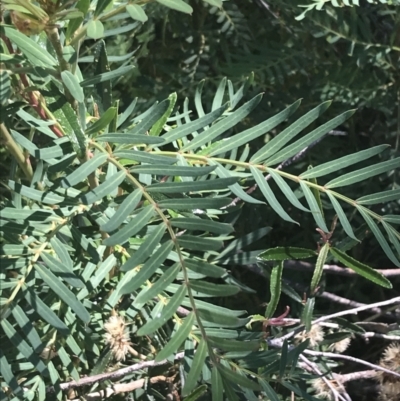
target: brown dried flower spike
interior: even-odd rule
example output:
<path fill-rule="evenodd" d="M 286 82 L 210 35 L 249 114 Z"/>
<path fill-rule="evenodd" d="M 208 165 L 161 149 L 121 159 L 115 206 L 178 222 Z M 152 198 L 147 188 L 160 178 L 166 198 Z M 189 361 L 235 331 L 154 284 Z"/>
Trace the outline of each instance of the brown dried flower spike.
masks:
<path fill-rule="evenodd" d="M 119 361 L 124 360 L 127 353 L 129 352 L 131 344 L 129 338 L 129 334 L 126 330 L 125 322 L 122 316 L 111 316 L 108 321 L 104 324 L 104 328 L 106 332 L 104 335 L 105 342 L 110 346 L 113 355 L 115 359 Z"/>

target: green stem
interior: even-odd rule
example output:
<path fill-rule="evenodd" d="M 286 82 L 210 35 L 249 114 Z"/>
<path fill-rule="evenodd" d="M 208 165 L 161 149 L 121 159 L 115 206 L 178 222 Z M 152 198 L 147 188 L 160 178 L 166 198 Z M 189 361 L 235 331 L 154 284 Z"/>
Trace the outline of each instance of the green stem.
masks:
<path fill-rule="evenodd" d="M 23 171 L 27 179 L 31 181 L 33 177 L 33 172 L 32 167 L 28 159 L 25 158 L 23 153 L 19 147 L 16 143 L 4 124 L 5 123 L 1 123 L 0 128 L 0 135 L 3 142 L 6 148 L 16 160 L 18 164 Z"/>

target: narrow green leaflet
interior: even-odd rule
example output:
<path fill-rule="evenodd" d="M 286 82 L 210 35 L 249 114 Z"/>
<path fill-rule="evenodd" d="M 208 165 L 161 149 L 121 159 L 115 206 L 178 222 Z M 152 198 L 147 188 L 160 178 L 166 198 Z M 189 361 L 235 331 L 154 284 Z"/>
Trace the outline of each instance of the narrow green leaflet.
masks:
<path fill-rule="evenodd" d="M 342 169 L 367 159 L 372 157 L 380 153 L 384 150 L 390 146 L 388 145 L 379 145 L 366 150 L 351 154 L 335 160 L 323 164 L 312 168 L 301 174 L 300 177 L 304 179 L 314 178 L 326 175 Z"/>
<path fill-rule="evenodd" d="M 380 273 L 373 269 L 373 268 L 358 261 L 336 248 L 331 248 L 330 250 L 331 254 L 346 266 L 362 276 L 373 282 L 386 288 L 392 288 L 391 282 L 384 276 Z"/>
<path fill-rule="evenodd" d="M 290 106 L 281 112 L 265 121 L 259 124 L 240 133 L 230 137 L 225 141 L 211 151 L 209 155 L 212 156 L 230 151 L 230 150 L 235 149 L 268 132 L 274 128 L 279 124 L 285 120 L 294 112 L 295 112 L 300 104 L 301 100 L 298 100 Z"/>
<path fill-rule="evenodd" d="M 97 3 L 96 8 L 94 12 L 94 17 L 98 17 L 107 7 L 112 1 L 113 0 L 98 0 Z"/>
<path fill-rule="evenodd" d="M 165 6 L 174 10 L 189 14 L 192 14 L 193 10 L 191 6 L 182 0 L 155 0 L 159 3 Z"/>
<path fill-rule="evenodd" d="M 23 287 L 23 293 L 26 300 L 37 314 L 42 317 L 42 319 L 48 323 L 54 328 L 61 334 L 66 338 L 70 333 L 68 327 L 60 319 L 39 297 L 33 290 L 29 288 L 24 284 Z"/>
<path fill-rule="evenodd" d="M 389 224 L 384 221 L 382 221 L 382 224 L 389 237 L 390 242 L 391 242 L 396 250 L 396 251 L 400 256 L 400 240 L 399 242 L 400 237 L 400 233 L 399 233 Z"/>
<path fill-rule="evenodd" d="M 187 292 L 186 286 L 182 285 L 169 300 L 167 305 L 163 309 L 161 314 L 157 315 L 154 319 L 149 321 L 137 331 L 137 335 L 141 336 L 144 335 L 148 335 L 154 332 L 166 323 L 174 314 L 180 305 Z"/>
<path fill-rule="evenodd" d="M 118 150 L 113 153 L 116 158 L 132 160 L 132 161 L 153 164 L 175 164 L 177 160 L 176 157 L 172 157 L 159 155 L 150 153 L 144 151 L 132 150 Z"/>
<path fill-rule="evenodd" d="M 278 172 L 274 170 L 269 168 L 267 170 L 280 189 L 292 205 L 301 210 L 306 212 L 310 212 L 310 210 L 306 208 L 301 204 L 291 188 L 290 187 L 278 173 Z"/>
<path fill-rule="evenodd" d="M 80 125 L 80 123 L 76 114 L 69 103 L 66 103 L 62 106 L 61 111 L 63 115 L 62 119 L 64 124 L 63 127 L 72 144 L 73 148 L 77 155 L 81 158 L 85 155 L 86 149 L 86 138 Z"/>
<path fill-rule="evenodd" d="M 57 274 L 57 277 L 59 277 L 72 286 L 77 288 L 81 288 L 86 285 L 76 276 L 71 267 L 63 263 L 49 254 L 42 252 L 41 257 L 43 261 L 50 269 L 52 271 Z"/>
<path fill-rule="evenodd" d="M 46 376 L 50 376 L 46 366 L 43 362 L 26 341 L 25 341 L 8 321 L 7 319 L 3 318 L 0 323 L 6 335 L 13 344 L 24 357 L 35 366 L 35 368 L 39 371 L 41 375 Z"/>
<path fill-rule="evenodd" d="M 96 139 L 97 142 L 107 142 L 123 144 L 139 145 L 142 144 L 158 144 L 163 143 L 162 138 L 156 137 L 151 137 L 147 135 L 143 135 L 133 134 L 130 131 L 125 133 L 109 133 L 98 136 Z"/>
<path fill-rule="evenodd" d="M 207 338 L 212 346 L 219 348 L 225 351 L 231 352 L 254 351 L 258 350 L 260 346 L 260 340 L 254 340 L 248 341 L 228 339 L 219 336 L 217 337 L 208 336 Z"/>
<path fill-rule="evenodd" d="M 67 370 L 71 376 L 75 381 L 79 381 L 80 380 L 80 376 L 74 365 L 71 360 L 70 357 L 64 347 L 62 347 L 60 343 L 56 342 L 55 344 L 57 355 L 60 359 L 63 365 Z"/>
<path fill-rule="evenodd" d="M 212 367 L 211 383 L 212 401 L 222 401 L 224 400 L 223 395 L 223 384 L 221 376 L 216 366 Z"/>
<path fill-rule="evenodd" d="M 24 391 L 22 389 L 19 385 L 17 380 L 12 371 L 11 366 L 7 360 L 1 348 L 0 349 L 0 371 L 2 376 L 4 380 L 12 390 L 17 397 L 21 397 L 19 399 L 23 398 Z"/>
<path fill-rule="evenodd" d="M 339 202 L 332 193 L 332 192 L 328 190 L 324 192 L 328 195 L 328 196 L 333 206 L 341 224 L 344 230 L 349 237 L 353 239 L 358 241 L 354 233 L 350 223 L 348 219 Z"/>
<path fill-rule="evenodd" d="M 14 43 L 22 52 L 34 66 L 39 66 L 43 67 L 56 66 L 57 64 L 56 60 L 42 47 L 27 36 L 23 34 L 17 30 L 8 26 L 2 26 L 0 30 L 4 31 L 6 37 Z"/>
<path fill-rule="evenodd" d="M 163 115 L 159 118 L 157 120 L 153 125 L 149 133 L 151 137 L 152 136 L 159 136 L 163 129 L 174 108 L 177 99 L 177 95 L 178 94 L 174 93 L 168 97 L 169 104 L 168 102 L 168 107 L 165 111 Z"/>
<path fill-rule="evenodd" d="M 272 268 L 270 279 L 270 291 L 271 297 L 266 309 L 265 316 L 268 319 L 272 317 L 275 312 L 278 305 L 282 289 L 282 280 L 283 264 L 282 260 L 278 265 Z"/>
<path fill-rule="evenodd" d="M 364 196 L 356 200 L 357 203 L 363 205 L 370 205 L 389 202 L 392 201 L 398 201 L 400 198 L 400 189 L 391 189 L 393 190 L 384 191 Z"/>
<path fill-rule="evenodd" d="M 34 221 L 41 222 L 56 221 L 61 222 L 61 217 L 56 215 L 50 210 L 26 209 L 19 209 L 8 207 L 6 207 L 1 210 L 1 217 L 4 219 L 16 219 L 16 217 L 20 220 L 29 220 L 30 222 Z M 18 209 L 18 216 L 15 214 Z"/>
<path fill-rule="evenodd" d="M 158 207 L 165 209 L 183 210 L 194 209 L 220 209 L 225 206 L 228 206 L 233 200 L 229 198 L 178 198 L 176 199 L 164 199 L 158 202 Z"/>
<path fill-rule="evenodd" d="M 100 119 L 94 122 L 90 127 L 86 129 L 85 133 L 87 136 L 91 136 L 103 130 L 108 127 L 108 126 L 115 117 L 117 111 L 115 107 L 110 107 L 101 115 Z"/>
<path fill-rule="evenodd" d="M 262 262 L 267 261 L 278 261 L 302 259 L 313 257 L 317 255 L 315 251 L 308 249 L 304 248 L 290 247 L 275 247 L 277 248 L 272 248 L 265 251 L 261 253 L 257 256 L 257 259 Z"/>
<path fill-rule="evenodd" d="M 265 179 L 262 173 L 258 169 L 251 165 L 250 164 L 250 169 L 257 184 L 264 196 L 267 201 L 271 207 L 281 218 L 285 220 L 293 223 L 298 224 L 298 222 L 294 221 L 286 212 L 281 205 L 277 199 L 274 193 L 271 189 L 268 183 Z"/>
<path fill-rule="evenodd" d="M 33 348 L 37 354 L 42 348 L 42 343 L 41 339 L 32 322 L 27 316 L 20 306 L 14 303 L 12 306 L 12 313 L 22 332 L 29 341 Z"/>
<path fill-rule="evenodd" d="M 318 118 L 330 105 L 332 101 L 327 101 L 318 106 L 301 117 L 287 128 L 280 133 L 271 140 L 252 156 L 250 160 L 253 163 L 258 163 L 270 157 L 280 150 L 282 147 L 292 139 L 305 128 Z"/>
<path fill-rule="evenodd" d="M 186 218 L 180 217 L 182 218 L 174 218 L 170 219 L 170 222 L 173 227 L 195 231 L 199 230 L 219 234 L 227 234 L 231 233 L 234 229 L 232 225 L 224 223 L 217 222 L 212 220 L 208 220 L 199 218 Z"/>
<path fill-rule="evenodd" d="M 136 290 L 147 280 L 151 277 L 168 256 L 170 252 L 173 247 L 173 241 L 168 241 L 163 243 L 159 248 L 145 264 L 141 268 L 139 272 L 134 276 L 134 280 L 130 280 L 130 281 L 124 284 L 121 290 L 121 294 L 126 294 L 131 293 Z"/>
<path fill-rule="evenodd" d="M 264 204 L 264 202 L 256 199 L 246 193 L 238 183 L 236 183 L 229 186 L 228 187 L 232 192 L 234 194 L 241 199 L 246 202 L 254 204 Z M 221 178 L 227 178 L 231 177 L 231 175 L 230 171 L 218 163 L 212 160 L 210 160 L 210 164 L 212 163 L 213 165 L 218 167 L 215 170 L 216 174 Z"/>
<path fill-rule="evenodd" d="M 237 385 L 254 390 L 260 390 L 260 387 L 258 383 L 230 369 L 220 364 L 217 365 L 218 370 L 223 377 L 230 382 L 234 383 Z"/>
<path fill-rule="evenodd" d="M 266 394 L 270 401 L 280 401 L 280 399 L 276 393 L 270 385 L 266 380 L 259 380 L 259 382 L 263 391 Z"/>
<path fill-rule="evenodd" d="M 301 318 L 301 324 L 302 322 L 305 326 L 306 331 L 310 331 L 311 329 L 313 317 L 314 308 L 315 304 L 315 297 L 311 297 L 307 299 L 307 301 L 304 306 Z"/>
<path fill-rule="evenodd" d="M 295 155 L 309 145 L 315 141 L 322 137 L 327 133 L 343 123 L 354 114 L 355 110 L 350 110 L 338 116 L 324 124 L 320 126 L 308 134 L 298 140 L 292 144 L 287 146 L 277 153 L 265 161 L 265 165 L 274 165 L 286 160 Z"/>
<path fill-rule="evenodd" d="M 231 296 L 236 294 L 241 290 L 236 285 L 222 284 L 217 284 L 200 280 L 192 280 L 190 284 L 192 291 L 194 296 L 202 296 L 202 294 L 212 297 L 218 297 Z"/>
<path fill-rule="evenodd" d="M 398 267 L 400 267 L 400 262 L 394 254 L 385 238 L 376 223 L 368 213 L 366 209 L 362 206 L 356 205 L 356 207 L 364 219 L 382 248 L 385 253 L 392 262 Z"/>
<path fill-rule="evenodd" d="M 237 177 L 227 177 L 229 178 L 224 178 L 209 180 L 200 181 L 180 182 L 169 182 L 171 181 L 151 185 L 146 188 L 146 192 L 173 193 L 193 192 L 204 191 L 211 191 L 219 189 L 224 189 L 231 185 L 237 183 L 238 179 Z"/>
<path fill-rule="evenodd" d="M 114 79 L 126 74 L 132 70 L 135 67 L 131 65 L 129 66 L 124 66 L 112 71 L 106 72 L 84 80 L 80 83 L 81 87 L 85 87 L 93 85 L 98 83 L 103 82 Z"/>
<path fill-rule="evenodd" d="M 318 256 L 311 282 L 310 291 L 313 295 L 316 291 L 322 276 L 323 272 L 323 268 L 329 253 L 330 247 L 329 243 L 325 243 L 320 250 Z"/>
<path fill-rule="evenodd" d="M 140 201 L 142 196 L 142 191 L 139 189 L 134 190 L 136 191 L 131 192 L 118 208 L 115 214 L 109 219 L 107 223 L 101 226 L 101 230 L 107 232 L 113 231 L 119 227 L 133 211 L 137 206 Z"/>
<path fill-rule="evenodd" d="M 400 157 L 395 159 L 387 160 L 387 161 L 376 164 L 345 174 L 330 181 L 324 186 L 327 188 L 331 188 L 347 186 L 368 179 L 372 177 L 389 171 L 394 170 L 400 167 Z"/>
<path fill-rule="evenodd" d="M 220 240 L 213 238 L 207 238 L 201 237 L 194 235 L 184 234 L 178 237 L 178 242 L 180 246 L 187 249 L 191 249 L 195 251 L 212 250 L 216 251 L 221 248 L 222 248 L 223 244 L 222 240 Z"/>
<path fill-rule="evenodd" d="M 103 241 L 104 245 L 109 246 L 120 245 L 125 243 L 128 239 L 132 237 L 144 227 L 146 226 L 151 218 L 155 212 L 153 205 L 148 205 L 140 212 L 133 218 L 129 222 L 129 223 L 119 230 L 119 231 Z"/>
<path fill-rule="evenodd" d="M 180 270 L 180 263 L 176 263 L 172 266 L 162 275 L 159 278 L 150 288 L 146 288 L 141 291 L 136 297 L 134 303 L 137 304 L 144 304 L 155 297 L 159 294 L 164 291 L 166 287 L 174 281 L 176 277 Z"/>
<path fill-rule="evenodd" d="M 178 350 L 178 349 L 187 338 L 192 330 L 192 327 L 195 321 L 195 316 L 194 312 L 190 312 L 190 314 L 184 319 L 183 323 L 164 347 L 158 354 L 155 359 L 156 363 L 167 358 L 171 355 Z"/>
<path fill-rule="evenodd" d="M 38 273 L 45 283 L 69 306 L 84 323 L 88 323 L 90 320 L 90 315 L 86 309 L 78 300 L 74 294 L 49 270 L 39 264 L 35 264 L 35 268 Z"/>
<path fill-rule="evenodd" d="M 224 308 L 220 309 L 215 308 L 215 305 L 208 304 L 206 309 L 204 304 L 201 304 L 199 300 L 196 300 L 196 303 L 199 313 L 204 325 L 210 327 L 227 327 L 234 328 L 243 327 L 247 323 L 248 319 L 240 319 L 236 316 L 230 313 L 229 309 Z"/>
<path fill-rule="evenodd" d="M 400 216 L 398 215 L 386 215 L 382 217 L 383 220 L 393 224 L 400 224 Z"/>
<path fill-rule="evenodd" d="M 147 237 L 136 252 L 121 266 L 120 271 L 128 271 L 134 268 L 139 265 L 149 257 L 159 243 L 167 227 L 163 224 L 161 224 L 153 230 Z"/>
<path fill-rule="evenodd" d="M 129 4 L 126 6 L 126 10 L 132 19 L 136 20 L 140 22 L 145 22 L 149 19 L 148 18 L 146 14 L 141 6 L 136 4 Z"/>
<path fill-rule="evenodd" d="M 208 352 L 207 341 L 201 339 L 196 351 L 189 373 L 186 379 L 185 384 L 182 390 L 182 396 L 186 396 L 190 394 L 190 392 L 194 389 L 201 374 L 205 361 Z"/>
<path fill-rule="evenodd" d="M 108 195 L 121 184 L 124 180 L 126 176 L 125 169 L 112 176 L 105 181 L 97 187 L 91 191 L 85 194 L 83 194 L 81 200 L 83 204 L 89 205 L 94 203 Z"/>
<path fill-rule="evenodd" d="M 10 180 L 7 185 L 11 188 L 10 189 L 19 194 L 35 201 L 51 205 L 61 203 L 64 199 L 64 198 L 52 192 L 47 191 L 45 192 L 40 191 L 20 184 Z"/>
<path fill-rule="evenodd" d="M 187 268 L 193 271 L 204 275 L 210 277 L 219 278 L 226 274 L 226 270 L 216 265 L 208 263 L 204 261 L 195 259 L 185 259 L 185 264 Z"/>
<path fill-rule="evenodd" d="M 228 103 L 218 109 L 206 115 L 202 116 L 198 119 L 177 127 L 169 131 L 161 137 L 164 141 L 163 144 L 167 144 L 176 140 L 182 138 L 207 126 L 217 120 L 228 108 Z"/>
<path fill-rule="evenodd" d="M 153 164 L 155 165 L 145 165 L 135 166 L 130 169 L 131 172 L 141 174 L 150 174 L 164 176 L 185 176 L 194 177 L 206 175 L 210 173 L 217 168 L 214 166 L 197 167 L 173 166 L 159 165 Z"/>
<path fill-rule="evenodd" d="M 65 188 L 71 187 L 83 181 L 100 166 L 106 161 L 108 156 L 104 153 L 101 153 L 94 156 L 94 157 L 82 164 L 68 176 L 63 178 L 60 184 Z"/>
<path fill-rule="evenodd" d="M 65 71 L 61 72 L 61 78 L 65 86 L 76 100 L 81 103 L 84 101 L 84 95 L 82 87 L 80 85 L 78 80 L 76 76 L 69 71 Z"/>
<path fill-rule="evenodd" d="M 328 234 L 329 230 L 327 227 L 317 201 L 312 192 L 308 186 L 305 182 L 301 180 L 300 182 L 299 182 L 304 194 L 315 221 L 320 229 L 321 229 Z"/>
<path fill-rule="evenodd" d="M 238 109 L 234 111 L 227 117 L 216 123 L 210 128 L 197 136 L 187 145 L 183 147 L 182 151 L 186 151 L 198 148 L 203 145 L 211 141 L 221 135 L 228 130 L 244 119 L 258 104 L 262 98 L 262 94 L 255 97 L 248 102 L 243 105 Z"/>

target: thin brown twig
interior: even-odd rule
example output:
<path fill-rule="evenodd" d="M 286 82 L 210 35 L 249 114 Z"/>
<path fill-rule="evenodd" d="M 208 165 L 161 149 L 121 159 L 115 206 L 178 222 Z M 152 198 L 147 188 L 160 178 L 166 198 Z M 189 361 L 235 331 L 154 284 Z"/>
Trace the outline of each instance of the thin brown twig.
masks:
<path fill-rule="evenodd" d="M 115 380 L 123 377 L 133 372 L 140 370 L 146 369 L 151 367 L 164 365 L 170 363 L 170 360 L 165 359 L 161 361 L 150 361 L 140 362 L 130 366 L 108 373 L 104 373 L 87 377 L 81 378 L 78 382 L 72 381 L 60 384 L 60 389 L 64 391 L 71 389 L 78 388 L 85 386 L 91 385 L 107 380 Z M 184 352 L 181 352 L 175 355 L 175 360 L 181 360 L 184 356 Z M 46 393 L 54 393 L 55 391 L 54 387 L 51 386 L 46 389 Z"/>

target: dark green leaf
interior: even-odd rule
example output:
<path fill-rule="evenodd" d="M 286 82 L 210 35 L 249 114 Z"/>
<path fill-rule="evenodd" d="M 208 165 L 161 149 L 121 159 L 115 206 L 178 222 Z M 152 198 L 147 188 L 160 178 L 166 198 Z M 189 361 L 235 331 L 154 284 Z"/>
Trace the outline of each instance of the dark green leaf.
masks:
<path fill-rule="evenodd" d="M 198 148 L 208 142 L 210 142 L 234 126 L 246 117 L 258 104 L 262 98 L 262 94 L 255 97 L 230 114 L 229 116 L 216 123 L 210 128 L 206 130 L 194 138 L 188 145 L 184 146 L 182 150 L 186 151 Z"/>
<path fill-rule="evenodd" d="M 152 231 L 150 233 L 145 240 L 141 245 L 137 251 L 121 266 L 120 271 L 128 271 L 134 268 L 139 265 L 150 256 L 156 247 L 159 243 L 167 227 L 163 224 L 161 224 Z"/>
<path fill-rule="evenodd" d="M 373 269 L 373 268 L 358 261 L 336 248 L 331 248 L 330 253 L 336 258 L 346 266 L 353 270 L 360 275 L 375 283 L 380 285 L 386 288 L 392 288 L 391 282 L 384 276 L 380 273 Z"/>
<path fill-rule="evenodd" d="M 186 267 L 193 271 L 204 275 L 210 277 L 219 278 L 226 274 L 226 270 L 216 265 L 205 262 L 201 260 L 193 259 L 186 259 L 185 262 Z"/>
<path fill-rule="evenodd" d="M 138 162 L 153 164 L 172 164 L 176 163 L 177 159 L 175 157 L 171 157 L 154 154 L 143 151 L 133 150 L 120 150 L 115 152 L 114 153 L 114 157 L 122 159 L 126 159 Z"/>
<path fill-rule="evenodd" d="M 132 237 L 144 227 L 146 226 L 153 215 L 155 211 L 153 205 L 148 205 L 140 212 L 133 218 L 129 222 L 129 223 L 119 230 L 119 231 L 103 241 L 104 245 L 109 246 L 118 245 L 124 244 L 128 239 Z"/>
<path fill-rule="evenodd" d="M 274 128 L 279 124 L 285 120 L 297 109 L 300 104 L 301 100 L 298 100 L 290 106 L 281 112 L 265 121 L 259 124 L 240 133 L 230 137 L 225 141 L 224 141 L 210 152 L 209 156 L 214 156 L 218 154 L 224 153 L 236 148 L 249 142 L 268 132 Z"/>
<path fill-rule="evenodd" d="M 54 292 L 58 296 L 69 306 L 84 323 L 88 323 L 90 320 L 90 315 L 83 305 L 79 302 L 75 295 L 50 271 L 39 264 L 35 264 L 35 268 L 38 272 L 40 276 L 43 280 Z"/>
<path fill-rule="evenodd" d="M 144 335 L 148 335 L 154 332 L 166 323 L 174 314 L 180 305 L 182 301 L 186 294 L 186 286 L 182 285 L 175 293 L 164 308 L 160 314 L 156 316 L 153 320 L 150 320 L 143 326 L 137 331 L 137 335 L 141 336 Z"/>
<path fill-rule="evenodd" d="M 171 226 L 194 231 L 204 231 L 219 234 L 227 234 L 231 233 L 234 229 L 232 225 L 224 223 L 217 222 L 212 220 L 208 220 L 199 218 L 185 218 L 182 217 L 178 218 L 174 218 L 170 220 Z"/>
<path fill-rule="evenodd" d="M 158 354 L 155 359 L 156 362 L 163 360 L 167 358 L 171 355 L 178 350 L 178 349 L 187 338 L 192 329 L 192 327 L 195 321 L 195 315 L 192 311 L 184 320 L 182 324 L 172 337 L 164 347 Z"/>
<path fill-rule="evenodd" d="M 398 201 L 400 198 L 400 189 L 392 189 L 392 190 L 380 192 L 364 196 L 356 200 L 357 203 L 363 205 L 370 205 L 389 202 L 392 201 Z"/>
<path fill-rule="evenodd" d="M 237 286 L 233 285 L 220 284 L 216 284 L 209 282 L 197 280 L 191 280 L 190 287 L 192 288 L 192 292 L 194 296 L 202 296 L 202 294 L 213 297 L 218 297 L 231 296 L 236 294 L 241 290 Z"/>
<path fill-rule="evenodd" d="M 112 0 L 98 0 L 97 3 L 96 8 L 94 12 L 94 17 L 98 17 L 107 7 L 111 2 L 112 4 Z"/>
<path fill-rule="evenodd" d="M 20 386 L 19 385 L 15 375 L 14 375 L 12 371 L 11 366 L 7 360 L 1 348 L 0 349 L 0 369 L 1 375 L 5 382 L 11 388 L 15 395 L 21 399 L 24 397 L 24 392 Z"/>
<path fill-rule="evenodd" d="M 314 309 L 315 303 L 315 298 L 308 298 L 306 303 L 305 303 L 301 318 L 301 322 L 305 325 L 305 329 L 307 332 L 311 330 Z"/>
<path fill-rule="evenodd" d="M 255 351 L 259 349 L 260 345 L 260 340 L 256 340 L 248 341 L 228 339 L 219 337 L 213 337 L 209 336 L 208 340 L 212 346 L 219 348 L 225 351 L 235 351 L 239 352 L 244 351 Z"/>
<path fill-rule="evenodd" d="M 300 185 L 302 189 L 310 209 L 315 221 L 320 229 L 321 229 L 326 233 L 330 232 L 329 231 L 324 220 L 324 217 L 317 201 L 317 200 L 309 187 L 304 181 L 300 181 Z"/>
<path fill-rule="evenodd" d="M 277 153 L 265 161 L 265 165 L 274 165 L 280 163 L 285 160 L 287 160 L 312 143 L 322 137 L 327 133 L 343 123 L 350 117 L 354 114 L 355 110 L 350 110 L 336 117 L 324 124 L 320 126 L 308 134 L 298 140 L 292 144 L 287 146 Z"/>
<path fill-rule="evenodd" d="M 10 189 L 23 196 L 33 200 L 39 202 L 52 205 L 62 202 L 65 198 L 51 192 L 43 192 L 20 184 L 13 181 L 8 181 L 8 185 Z"/>
<path fill-rule="evenodd" d="M 311 282 L 310 291 L 313 295 L 316 291 L 322 276 L 324 264 L 325 264 L 330 248 L 330 247 L 329 243 L 325 243 L 319 251 L 318 257 L 317 260 L 313 274 Z"/>
<path fill-rule="evenodd" d="M 131 17 L 133 19 L 141 22 L 145 22 L 149 19 L 148 18 L 142 7 L 142 6 L 135 4 L 129 4 L 126 6 L 126 10 Z"/>
<path fill-rule="evenodd" d="M 380 153 L 390 145 L 379 145 L 366 150 L 351 154 L 335 160 L 323 164 L 312 168 L 301 174 L 300 177 L 304 179 L 314 178 L 326 175 L 362 161 L 372 157 Z"/>
<path fill-rule="evenodd" d="M 186 379 L 185 384 L 182 390 L 182 394 L 184 397 L 190 393 L 194 389 L 201 374 L 205 361 L 207 354 L 207 341 L 201 339 L 196 351 L 189 373 Z"/>
<path fill-rule="evenodd" d="M 127 294 L 131 293 L 145 283 L 155 272 L 168 256 L 170 252 L 173 247 L 173 241 L 168 241 L 163 243 L 150 259 L 143 265 L 138 273 L 134 276 L 134 280 L 131 280 L 123 285 L 121 289 L 121 294 Z"/>
<path fill-rule="evenodd" d="M 149 288 L 144 289 L 136 296 L 134 304 L 144 304 L 152 299 L 165 290 L 165 288 L 175 280 L 177 275 L 180 270 L 180 263 L 176 263 L 168 269 L 165 273 L 161 275 L 157 281 Z"/>
<path fill-rule="evenodd" d="M 89 205 L 94 203 L 98 201 L 104 197 L 108 195 L 122 183 L 126 177 L 126 171 L 124 170 L 115 174 L 109 178 L 97 187 L 91 191 L 85 194 L 83 194 L 81 200 L 83 204 Z"/>
<path fill-rule="evenodd" d="M 184 235 L 179 236 L 177 241 L 181 247 L 188 249 L 201 251 L 208 250 L 218 250 L 223 246 L 223 242 L 221 240 L 210 238 L 204 238 L 199 236 L 195 236 L 186 234 L 182 234 Z"/>
<path fill-rule="evenodd" d="M 183 176 L 194 177 L 206 175 L 210 173 L 215 170 L 216 166 L 197 167 L 173 166 L 159 165 L 153 164 L 155 165 L 145 165 L 135 166 L 130 169 L 131 173 L 144 174 L 150 174 L 162 176 Z"/>
<path fill-rule="evenodd" d="M 189 14 L 192 14 L 193 10 L 191 6 L 182 0 L 155 0 L 159 3 L 165 6 L 174 10 Z"/>
<path fill-rule="evenodd" d="M 331 188 L 347 186 L 370 178 L 377 175 L 393 170 L 400 167 L 400 157 L 395 159 L 387 160 L 387 161 L 376 164 L 345 174 L 330 181 L 324 186 L 327 188 Z"/>
<path fill-rule="evenodd" d="M 275 312 L 279 302 L 282 289 L 282 280 L 283 264 L 282 260 L 278 265 L 272 268 L 270 279 L 270 291 L 271 297 L 266 309 L 265 316 L 268 319 L 272 317 Z"/>
<path fill-rule="evenodd" d="M 44 262 L 53 272 L 57 274 L 57 277 L 61 278 L 66 282 L 76 288 L 81 288 L 86 285 L 76 276 L 71 267 L 68 266 L 63 263 L 49 254 L 42 252 L 41 257 Z"/>
<path fill-rule="evenodd" d="M 109 133 L 98 136 L 96 139 L 97 142 L 107 142 L 123 144 L 139 145 L 142 144 L 157 144 L 162 143 L 162 139 L 157 137 L 151 137 L 147 135 L 139 135 L 128 133 Z"/>
<path fill-rule="evenodd" d="M 286 212 L 281 205 L 277 199 L 274 193 L 271 189 L 268 183 L 265 179 L 261 172 L 256 168 L 250 165 L 250 169 L 256 182 L 264 196 L 273 210 L 283 219 L 290 222 L 299 224 L 291 218 Z"/>
<path fill-rule="evenodd" d="M 232 200 L 229 198 L 179 198 L 177 199 L 168 199 L 162 200 L 158 202 L 158 206 L 161 208 L 173 209 L 177 210 L 198 209 L 219 209 L 230 204 Z"/>
<path fill-rule="evenodd" d="M 116 111 L 117 111 L 115 107 L 109 107 L 107 111 L 102 114 L 101 118 L 93 123 L 90 127 L 86 129 L 85 134 L 85 135 L 90 136 L 91 136 L 108 127 L 108 126 L 115 117 L 116 115 Z"/>
<path fill-rule="evenodd" d="M 260 387 L 258 383 L 254 381 L 249 379 L 245 376 L 239 374 L 239 373 L 235 372 L 229 368 L 225 367 L 218 363 L 217 367 L 222 376 L 230 382 L 234 383 L 237 385 L 254 390 L 260 390 Z"/>
<path fill-rule="evenodd" d="M 265 251 L 258 255 L 257 259 L 261 261 L 278 261 L 298 259 L 303 259 L 313 257 L 317 255 L 315 251 L 309 249 L 293 247 L 275 247 L 277 248 L 272 248 Z"/>
<path fill-rule="evenodd" d="M 131 65 L 129 66 L 124 66 L 112 71 L 103 73 L 95 76 L 84 80 L 79 84 L 83 87 L 91 86 L 92 85 L 114 79 L 126 74 L 131 71 L 134 67 L 135 66 Z M 99 22 L 101 21 L 96 21 Z"/>
<path fill-rule="evenodd" d="M 149 192 L 172 193 L 195 192 L 202 191 L 212 191 L 218 189 L 224 189 L 229 186 L 235 184 L 239 179 L 235 177 L 230 177 L 228 178 L 224 178 L 209 180 L 200 181 L 174 182 L 167 182 L 150 185 L 145 190 Z"/>
<path fill-rule="evenodd" d="M 65 86 L 69 91 L 71 94 L 77 101 L 82 103 L 84 100 L 84 94 L 82 88 L 79 84 L 79 82 L 76 76 L 71 73 L 71 72 L 66 70 L 66 71 L 61 72 L 61 78 Z"/>
<path fill-rule="evenodd" d="M 270 157 L 280 150 L 282 147 L 292 139 L 305 128 L 318 118 L 330 105 L 332 101 L 328 101 L 323 103 L 312 110 L 300 118 L 279 134 L 272 139 L 251 157 L 250 161 L 253 163 L 258 163 Z"/>
<path fill-rule="evenodd" d="M 212 401 L 222 401 L 224 400 L 223 395 L 223 384 L 221 376 L 216 366 L 215 365 L 212 369 L 211 384 L 212 397 Z"/>

